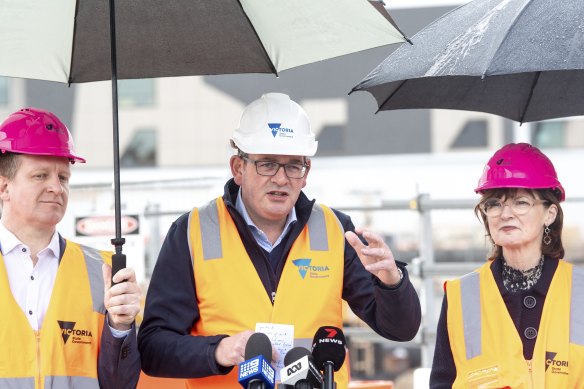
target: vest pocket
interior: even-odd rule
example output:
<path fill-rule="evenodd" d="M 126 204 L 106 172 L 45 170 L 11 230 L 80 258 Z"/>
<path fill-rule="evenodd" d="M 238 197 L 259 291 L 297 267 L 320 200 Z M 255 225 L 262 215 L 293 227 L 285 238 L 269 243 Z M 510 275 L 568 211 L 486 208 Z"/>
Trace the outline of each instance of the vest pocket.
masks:
<path fill-rule="evenodd" d="M 468 373 L 466 380 L 468 389 L 472 389 L 495 388 L 501 386 L 499 375 L 499 369 L 498 365 L 494 365 L 486 368 L 482 368 Z"/>

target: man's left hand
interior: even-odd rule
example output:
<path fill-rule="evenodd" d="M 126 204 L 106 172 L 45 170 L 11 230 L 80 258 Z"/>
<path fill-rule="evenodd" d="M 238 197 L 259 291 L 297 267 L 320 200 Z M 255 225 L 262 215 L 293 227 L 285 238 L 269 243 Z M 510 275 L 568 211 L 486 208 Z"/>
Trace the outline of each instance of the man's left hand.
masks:
<path fill-rule="evenodd" d="M 125 331 L 130 329 L 136 317 L 140 310 L 140 304 L 141 292 L 136 280 L 135 271 L 130 268 L 125 268 L 120 270 L 114 275 L 113 279 L 116 284 L 112 287 L 111 266 L 104 264 L 102 268 L 105 286 L 104 295 L 104 305 L 108 312 L 108 317 L 109 325 L 116 330 Z"/>
<path fill-rule="evenodd" d="M 382 237 L 375 233 L 366 230 L 356 229 L 355 232 L 363 236 L 367 242 L 366 246 L 354 232 L 348 231 L 345 234 L 346 239 L 350 245 L 354 248 L 358 256 L 366 269 L 378 278 L 384 284 L 388 286 L 394 286 L 398 285 L 402 277 L 398 269 L 391 250 L 385 243 Z"/>

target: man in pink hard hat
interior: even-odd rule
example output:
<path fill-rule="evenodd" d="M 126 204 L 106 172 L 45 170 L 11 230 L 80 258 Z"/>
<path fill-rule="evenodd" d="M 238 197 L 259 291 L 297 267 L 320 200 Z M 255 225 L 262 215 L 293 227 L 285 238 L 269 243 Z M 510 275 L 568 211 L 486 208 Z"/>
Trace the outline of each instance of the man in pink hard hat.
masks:
<path fill-rule="evenodd" d="M 0 124 L 0 200 L 2 204 L 2 213 L 0 221 L 0 297 L 2 313 L 0 325 L 0 388 L 72 389 L 81 388 L 132 388 L 136 386 L 140 370 L 139 354 L 137 349 L 134 319 L 140 308 L 140 292 L 133 269 L 122 269 L 114 276 L 115 286 L 111 286 L 111 254 L 80 245 L 65 239 L 57 232 L 56 227 L 66 212 L 72 163 L 86 161 L 75 153 L 68 128 L 53 114 L 42 109 L 26 108 L 12 114 Z"/>
<path fill-rule="evenodd" d="M 584 270 L 563 260 L 564 252 L 562 241 L 563 212 L 560 204 L 565 198 L 565 191 L 558 178 L 552 162 L 538 149 L 526 143 L 506 145 L 495 153 L 486 165 L 475 192 L 482 194 L 474 213 L 482 219 L 486 232 L 493 246 L 487 262 L 474 272 L 445 283 L 445 295 L 438 327 L 434 361 L 430 381 L 430 388 L 470 388 L 474 387 L 507 388 L 584 388 L 584 323 L 579 309 L 584 303 Z"/>

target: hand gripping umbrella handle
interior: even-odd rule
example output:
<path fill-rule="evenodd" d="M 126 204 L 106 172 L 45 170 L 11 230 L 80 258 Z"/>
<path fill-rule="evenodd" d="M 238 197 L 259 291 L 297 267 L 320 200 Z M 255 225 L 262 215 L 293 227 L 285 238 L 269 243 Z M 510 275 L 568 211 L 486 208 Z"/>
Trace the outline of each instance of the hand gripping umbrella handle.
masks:
<path fill-rule="evenodd" d="M 120 270 L 126 268 L 126 255 L 122 253 L 122 246 L 125 241 L 125 238 L 120 238 L 121 242 L 116 239 L 112 239 L 112 242 L 115 246 L 116 251 L 112 256 L 112 286 L 116 284 L 113 280 L 113 276 Z"/>

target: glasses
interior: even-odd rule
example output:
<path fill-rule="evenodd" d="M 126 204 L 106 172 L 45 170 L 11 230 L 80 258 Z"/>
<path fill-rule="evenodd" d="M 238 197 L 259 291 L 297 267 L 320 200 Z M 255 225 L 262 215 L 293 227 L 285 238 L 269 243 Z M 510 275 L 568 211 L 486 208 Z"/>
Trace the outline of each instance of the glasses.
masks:
<path fill-rule="evenodd" d="M 547 203 L 547 200 L 539 200 L 531 199 L 527 197 L 520 197 L 504 201 L 504 202 L 498 199 L 491 199 L 486 201 L 480 208 L 485 215 L 489 217 L 497 217 L 501 215 L 505 206 L 508 205 L 511 207 L 512 212 L 516 215 L 523 215 L 529 212 L 535 204 L 543 203 Z"/>
<path fill-rule="evenodd" d="M 264 176 L 275 176 L 281 167 L 283 167 L 286 175 L 288 178 L 299 179 L 304 177 L 307 171 L 307 165 L 303 164 L 292 163 L 288 164 L 282 164 L 277 162 L 271 161 L 260 161 L 254 160 L 244 156 L 240 155 L 240 157 L 246 161 L 250 162 L 255 164 L 257 174 Z"/>

